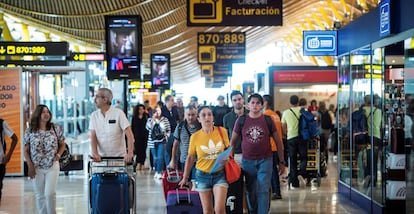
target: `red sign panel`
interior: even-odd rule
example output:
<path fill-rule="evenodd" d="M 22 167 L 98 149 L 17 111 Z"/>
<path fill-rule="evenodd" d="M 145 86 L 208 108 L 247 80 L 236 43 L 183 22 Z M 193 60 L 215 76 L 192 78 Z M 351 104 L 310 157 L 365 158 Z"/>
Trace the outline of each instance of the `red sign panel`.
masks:
<path fill-rule="evenodd" d="M 278 71 L 274 71 L 273 82 L 276 83 L 327 83 L 336 84 L 337 82 L 337 71 L 335 70 L 276 70 Z"/>

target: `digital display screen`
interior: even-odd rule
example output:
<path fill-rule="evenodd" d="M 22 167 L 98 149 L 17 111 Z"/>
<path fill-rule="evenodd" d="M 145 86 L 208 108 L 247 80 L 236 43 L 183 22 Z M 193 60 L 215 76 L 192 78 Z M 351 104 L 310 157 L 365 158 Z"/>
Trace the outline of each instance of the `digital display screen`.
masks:
<path fill-rule="evenodd" d="M 106 34 L 106 44 L 107 66 L 107 76 L 109 80 L 118 79 L 140 79 L 140 68 L 142 52 L 142 28 L 141 26 L 142 20 L 140 16 L 105 16 Z"/>
<path fill-rule="evenodd" d="M 155 88 L 169 89 L 170 87 L 170 77 L 171 79 L 170 72 L 170 54 L 152 54 L 150 55 L 151 63 L 152 87 Z"/>

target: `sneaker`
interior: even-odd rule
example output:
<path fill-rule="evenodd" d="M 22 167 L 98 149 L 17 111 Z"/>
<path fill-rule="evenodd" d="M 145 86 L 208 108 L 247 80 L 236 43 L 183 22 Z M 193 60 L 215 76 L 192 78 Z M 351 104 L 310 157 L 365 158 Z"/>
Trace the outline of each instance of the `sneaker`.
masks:
<path fill-rule="evenodd" d="M 333 157 L 333 162 L 337 162 L 337 156 L 335 154 Z"/>
<path fill-rule="evenodd" d="M 271 200 L 278 200 L 282 199 L 282 196 L 279 194 L 272 194 Z"/>
<path fill-rule="evenodd" d="M 306 182 L 302 175 L 299 175 L 298 178 L 299 182 L 299 186 L 303 186 L 302 187 L 306 186 Z"/>
<path fill-rule="evenodd" d="M 291 182 L 289 185 L 289 189 L 293 190 L 299 188 L 299 185 L 293 185 Z"/>

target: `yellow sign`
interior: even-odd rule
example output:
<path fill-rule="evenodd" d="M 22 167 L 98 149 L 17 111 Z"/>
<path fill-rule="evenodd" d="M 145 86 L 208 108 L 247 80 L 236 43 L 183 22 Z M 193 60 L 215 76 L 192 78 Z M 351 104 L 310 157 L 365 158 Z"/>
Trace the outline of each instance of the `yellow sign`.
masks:
<path fill-rule="evenodd" d="M 213 65 L 211 64 L 203 64 L 205 65 L 201 65 L 201 75 L 202 77 L 211 76 L 213 75 Z"/>
<path fill-rule="evenodd" d="M 283 11 L 282 4 L 282 0 L 207 0 L 187 0 L 187 26 L 281 26 L 282 24 Z"/>
<path fill-rule="evenodd" d="M 216 61 L 216 47 L 214 46 L 207 45 L 203 46 L 199 46 L 198 51 L 199 52 L 198 55 L 199 63 L 215 63 Z"/>
<path fill-rule="evenodd" d="M 223 13 L 222 15 L 223 5 L 222 7 L 223 1 L 221 0 L 190 0 L 189 3 L 189 18 L 191 23 L 221 23 L 222 21 Z"/>
<path fill-rule="evenodd" d="M 241 63 L 245 63 L 245 55 L 246 37 L 245 32 L 199 32 L 197 37 L 198 51 L 198 64 L 211 64 L 218 63 L 222 64 Z"/>

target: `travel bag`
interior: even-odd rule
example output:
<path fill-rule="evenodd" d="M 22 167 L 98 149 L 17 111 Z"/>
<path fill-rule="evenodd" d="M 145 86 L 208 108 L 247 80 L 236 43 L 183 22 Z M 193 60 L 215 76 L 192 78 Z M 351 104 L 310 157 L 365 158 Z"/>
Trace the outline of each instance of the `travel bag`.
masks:
<path fill-rule="evenodd" d="M 167 200 L 167 195 L 168 191 L 173 190 L 177 187 L 178 184 L 181 180 L 183 176 L 183 172 L 182 170 L 172 169 L 168 169 L 164 171 L 162 181 L 163 188 L 165 200 Z"/>
<path fill-rule="evenodd" d="M 183 189 L 179 189 L 178 187 L 173 190 L 168 191 L 167 196 L 167 214 L 179 214 L 184 213 L 188 214 L 197 213 L 203 213 L 201 201 L 199 195 L 199 193 L 195 191 L 191 191 L 189 188 Z"/>

